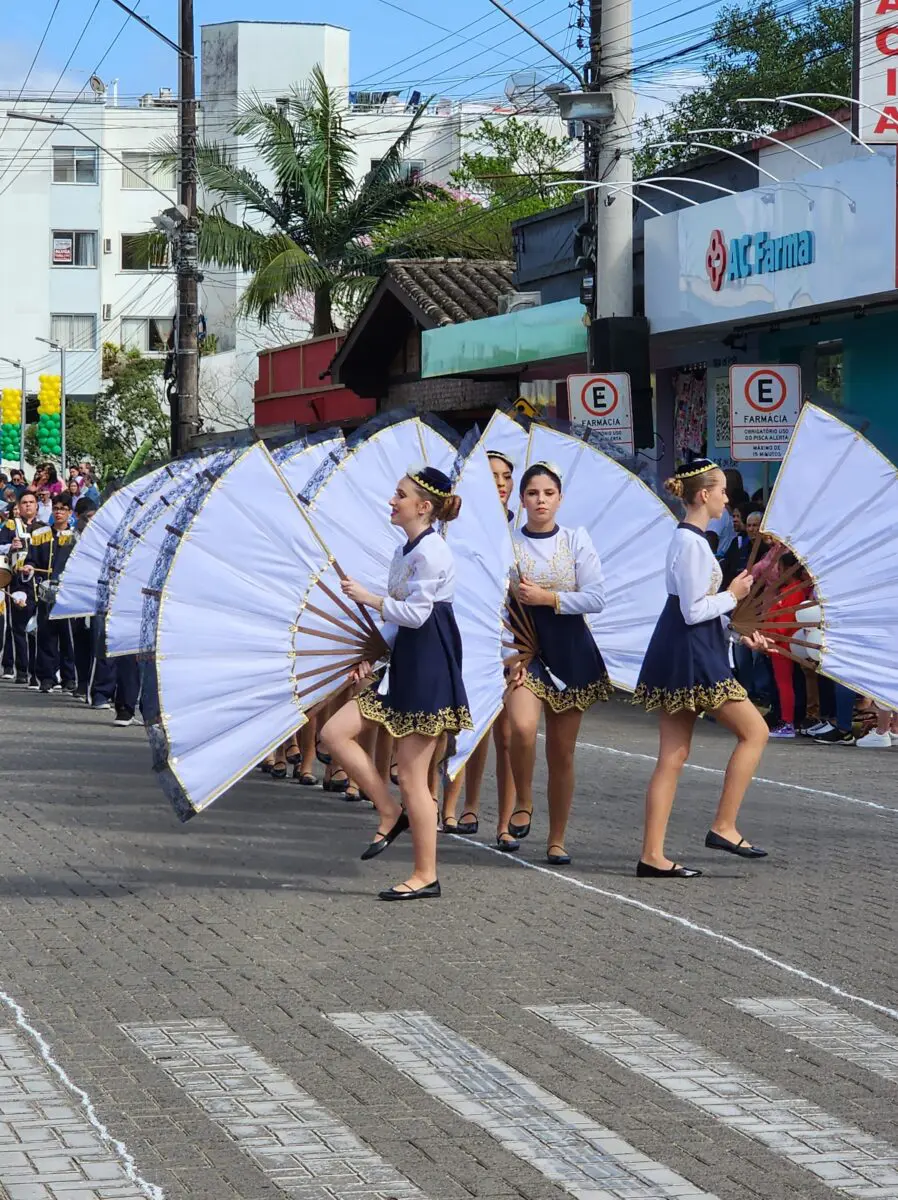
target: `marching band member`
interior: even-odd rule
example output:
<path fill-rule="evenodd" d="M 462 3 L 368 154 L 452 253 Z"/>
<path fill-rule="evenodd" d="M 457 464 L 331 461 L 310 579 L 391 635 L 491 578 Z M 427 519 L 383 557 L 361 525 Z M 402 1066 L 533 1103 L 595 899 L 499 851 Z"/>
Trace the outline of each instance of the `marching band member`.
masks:
<path fill-rule="evenodd" d="M 660 710 L 660 744 L 658 760 L 648 788 L 643 845 L 636 872 L 638 876 L 692 878 L 703 873 L 667 859 L 664 849 L 665 835 L 680 773 L 688 758 L 695 723 L 700 712 L 713 711 L 716 721 L 735 734 L 738 742 L 729 762 L 717 811 L 704 845 L 747 858 L 763 858 L 767 852 L 748 843 L 735 826 L 739 809 L 768 740 L 768 727 L 733 674 L 728 655 L 727 638 L 722 621 L 751 590 L 752 576 L 742 570 L 721 593 L 722 571 L 705 536 L 709 522 L 722 514 L 727 502 L 725 473 L 710 460 L 702 459 L 680 468 L 665 488 L 686 504 L 686 519 L 677 526 L 667 553 L 667 600 L 646 653 L 633 701 L 651 711 Z M 767 640 L 755 633 L 741 642 L 754 651 L 767 648 Z"/>
<path fill-rule="evenodd" d="M 479 828 L 480 794 L 489 751 L 489 736 L 485 735 L 471 754 L 462 773 L 446 786 L 444 793 L 442 823 L 444 832 L 475 836 Z M 520 845 L 508 832 L 508 824 L 515 807 L 515 795 L 510 756 L 510 729 L 507 712 L 503 708 L 493 725 L 493 740 L 496 751 L 496 776 L 498 803 L 497 845 L 500 850 L 514 852 Z M 497 450 L 486 450 L 499 497 L 510 522 L 513 516 L 508 507 L 513 487 L 514 463 L 505 453 Z M 465 793 L 465 807 L 460 819 L 456 820 L 456 811 L 463 784 Z"/>
<path fill-rule="evenodd" d="M 527 521 L 514 537 L 519 577 L 509 608 L 513 623 L 536 637 L 531 660 L 513 667 L 506 704 L 511 732 L 511 760 L 518 807 L 510 816 L 526 815 L 526 824 L 510 823 L 498 837 L 503 849 L 516 850 L 518 840 L 529 835 L 533 811 L 532 786 L 539 718 L 545 713 L 549 819 L 547 862 L 560 866 L 572 861 L 564 845 L 574 788 L 574 750 L 583 714 L 595 701 L 608 699 L 612 690 L 605 665 L 584 617 L 602 611 L 605 601 L 603 573 L 595 548 L 586 530 L 560 527 L 555 519 L 562 500 L 562 481 L 557 468 L 544 462 L 530 466 L 521 479 L 520 494 Z"/>
<path fill-rule="evenodd" d="M 32 534 L 30 546 L 21 575 L 26 579 L 37 577 L 37 627 L 36 672 L 42 693 L 51 692 L 56 684 L 57 672 L 61 672 L 62 689 L 68 691 L 76 690 L 76 671 L 70 621 L 49 619 L 55 586 L 75 543 L 75 532 L 68 527 L 73 512 L 69 493 L 61 492 L 54 496 L 52 503 L 53 526 L 39 529 Z"/>
<path fill-rule="evenodd" d="M 386 623 L 383 636 L 393 645 L 387 674 L 379 684 L 373 684 L 343 706 L 323 727 L 321 742 L 375 805 L 380 817 L 378 831 L 361 858 L 368 859 L 382 853 L 407 827 L 411 830 L 415 865 L 410 879 L 378 894 L 386 901 L 439 897 L 440 891 L 436 865 L 437 812 L 427 779 L 436 738 L 473 728 L 462 676 L 462 646 L 452 607 L 455 584 L 453 555 L 433 524 L 456 519 L 461 504 L 447 475 L 432 467 L 411 469 L 399 482 L 391 502 L 391 523 L 405 532 L 407 543 L 396 550 L 390 569 L 387 596 L 376 595 L 352 579 L 343 581 L 343 592 L 355 602 L 377 609 Z M 395 739 L 402 807 L 398 807 L 374 762 L 358 741 L 371 724 L 385 728 Z M 355 674 L 361 680 L 371 675 L 371 664 L 364 663 Z"/>
<path fill-rule="evenodd" d="M 7 548 L 13 579 L 9 586 L 9 598 L 8 617 L 13 647 L 13 663 L 16 683 L 37 685 L 35 672 L 36 664 L 36 637 L 28 631 L 28 626 L 35 614 L 37 605 L 37 579 L 33 576 L 27 580 L 22 574 L 34 532 L 45 527 L 38 515 L 38 504 L 35 494 L 29 491 L 22 494 L 18 502 L 18 515 L 0 531 L 0 547 Z"/>

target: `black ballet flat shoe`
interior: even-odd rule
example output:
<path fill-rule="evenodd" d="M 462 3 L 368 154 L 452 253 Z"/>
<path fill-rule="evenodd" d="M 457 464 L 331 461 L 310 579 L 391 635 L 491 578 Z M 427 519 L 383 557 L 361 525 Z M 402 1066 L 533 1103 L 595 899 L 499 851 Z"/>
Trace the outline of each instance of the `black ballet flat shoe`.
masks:
<path fill-rule="evenodd" d="M 640 860 L 637 864 L 636 875 L 643 878 L 692 878 L 699 877 L 704 873 L 700 870 L 686 867 L 676 863 L 670 869 L 662 869 L 655 867 Z"/>
<path fill-rule="evenodd" d="M 401 885 L 379 892 L 378 899 L 384 901 L 399 901 L 434 898 L 439 898 L 441 894 L 441 888 L 438 880 L 417 889 L 411 889 Z"/>
<path fill-rule="evenodd" d="M 550 865 L 566 865 L 570 864 L 572 860 L 570 855 L 566 851 L 563 845 L 555 843 L 549 846 L 547 852 L 547 860 Z M 562 852 L 559 854 L 553 854 L 552 849 L 557 849 Z"/>
<path fill-rule="evenodd" d="M 520 842 L 509 833 L 498 834 L 496 841 L 497 848 L 500 852 L 507 853 L 516 853 L 520 848 Z"/>
<path fill-rule="evenodd" d="M 517 809 L 512 814 L 512 818 L 518 813 L 523 813 L 529 817 L 528 822 L 524 825 L 516 825 L 510 819 L 509 824 L 509 832 L 515 839 L 522 840 L 526 838 L 530 833 L 533 815 L 532 810 Z"/>
<path fill-rule="evenodd" d="M 403 811 L 391 829 L 384 835 L 375 835 L 375 839 L 371 842 L 361 856 L 361 860 L 366 861 L 376 857 L 389 847 L 395 839 L 409 827 L 409 821 L 407 813 Z"/>
<path fill-rule="evenodd" d="M 287 778 L 287 767 L 285 766 L 276 765 L 271 767 L 268 773 L 270 774 L 272 778 L 281 780 Z"/>
<path fill-rule="evenodd" d="M 332 760 L 331 755 L 324 752 L 320 747 L 320 739 L 316 738 L 315 747 L 316 757 L 319 763 L 326 766 L 331 765 Z"/>
<path fill-rule="evenodd" d="M 744 858 L 762 858 L 768 855 L 767 851 L 755 846 L 748 846 L 743 837 L 737 844 L 728 840 L 711 830 L 706 835 L 705 844 L 707 848 L 715 849 L 731 853 Z"/>

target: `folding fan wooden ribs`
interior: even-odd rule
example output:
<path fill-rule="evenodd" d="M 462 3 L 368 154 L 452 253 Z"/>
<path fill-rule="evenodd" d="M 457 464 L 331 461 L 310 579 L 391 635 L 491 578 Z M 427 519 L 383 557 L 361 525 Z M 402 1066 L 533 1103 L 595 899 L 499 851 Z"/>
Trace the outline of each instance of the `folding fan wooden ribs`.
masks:
<path fill-rule="evenodd" d="M 780 597 L 780 587 L 796 577 L 803 568 L 801 561 L 774 573 L 766 571 L 755 580 L 748 595 L 738 602 L 730 618 L 731 628 L 742 637 L 761 632 L 778 654 L 807 667 L 819 650 L 819 642 L 801 637 L 793 627 L 801 626 L 805 632 L 816 627 L 816 623 L 810 620 L 812 608 L 819 612 L 818 602 L 814 597 L 789 605 L 778 604 Z M 780 542 L 773 542 L 775 552 L 771 559 L 772 568 L 789 548 Z M 747 568 L 753 569 L 762 541 L 758 536 L 752 549 Z M 791 647 L 800 647 L 805 653 L 796 654 Z"/>
<path fill-rule="evenodd" d="M 310 669 L 294 673 L 297 700 L 304 710 L 322 704 L 334 694 L 344 688 L 351 673 L 363 662 L 373 664 L 387 657 L 389 648 L 367 609 L 359 603 L 354 609 L 319 576 L 314 582 L 301 608 L 297 623 L 293 628 L 294 640 L 293 657 L 297 660 L 310 659 L 323 660 Z M 321 603 L 329 604 L 330 611 L 312 602 L 317 587 L 322 593 Z M 347 577 L 336 562 L 331 562 L 334 572 L 341 582 Z"/>

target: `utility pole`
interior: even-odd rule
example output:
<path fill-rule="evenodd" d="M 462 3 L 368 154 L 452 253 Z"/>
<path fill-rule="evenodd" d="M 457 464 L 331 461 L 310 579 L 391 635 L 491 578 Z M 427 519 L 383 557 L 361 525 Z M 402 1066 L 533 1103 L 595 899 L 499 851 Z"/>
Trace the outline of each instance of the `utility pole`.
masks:
<path fill-rule="evenodd" d="M 631 186 L 635 107 L 632 82 L 632 0 L 590 0 L 590 86 L 611 93 L 614 99 L 614 114 L 608 123 L 587 124 L 586 179 Z M 600 188 L 586 194 L 592 198 L 596 236 L 597 280 L 593 318 L 628 317 L 633 313 L 632 233 L 633 229 L 632 201 L 624 192 L 612 203 L 606 203 Z"/>
<path fill-rule="evenodd" d="M 179 139 L 180 161 L 179 200 L 186 215 L 177 233 L 176 250 L 176 268 L 178 289 L 175 410 L 172 414 L 173 454 L 184 454 L 190 447 L 191 439 L 199 430 L 198 291 L 197 152 L 196 68 L 193 0 L 179 0 Z"/>

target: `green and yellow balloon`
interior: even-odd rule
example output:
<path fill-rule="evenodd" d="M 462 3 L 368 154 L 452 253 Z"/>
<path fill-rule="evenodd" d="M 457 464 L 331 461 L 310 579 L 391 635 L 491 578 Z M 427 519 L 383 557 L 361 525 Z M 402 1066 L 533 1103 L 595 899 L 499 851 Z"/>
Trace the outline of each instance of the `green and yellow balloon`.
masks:
<path fill-rule="evenodd" d="M 0 460 L 18 461 L 20 454 L 21 424 L 21 393 L 20 389 L 4 388 L 0 394 Z"/>
<path fill-rule="evenodd" d="M 59 457 L 62 449 L 61 407 L 61 380 L 59 375 L 41 374 L 39 378 L 38 404 L 37 443 L 42 455 Z"/>

